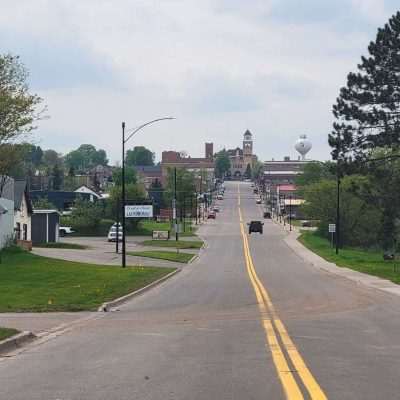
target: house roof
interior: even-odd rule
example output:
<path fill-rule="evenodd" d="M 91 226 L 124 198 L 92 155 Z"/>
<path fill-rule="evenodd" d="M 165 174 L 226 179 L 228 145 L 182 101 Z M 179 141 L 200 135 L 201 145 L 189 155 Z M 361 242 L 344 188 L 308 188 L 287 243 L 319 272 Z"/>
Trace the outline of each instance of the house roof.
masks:
<path fill-rule="evenodd" d="M 48 209 L 50 210 L 42 209 L 36 209 L 35 211 L 34 209 L 34 214 L 51 214 L 55 213 L 61 215 L 59 211 L 54 209 Z"/>
<path fill-rule="evenodd" d="M 20 210 L 22 202 L 23 196 L 26 196 L 26 200 L 29 214 L 30 213 L 32 213 L 32 207 L 31 202 L 27 188 L 27 182 L 24 180 L 17 180 L 19 181 L 14 181 L 14 210 Z"/>

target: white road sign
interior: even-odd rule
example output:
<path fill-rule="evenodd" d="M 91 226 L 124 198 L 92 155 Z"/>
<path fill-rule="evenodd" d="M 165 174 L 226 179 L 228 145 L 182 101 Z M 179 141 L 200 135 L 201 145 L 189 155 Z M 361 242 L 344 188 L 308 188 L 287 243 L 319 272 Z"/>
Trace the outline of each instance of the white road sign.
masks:
<path fill-rule="evenodd" d="M 336 224 L 329 224 L 329 233 L 335 233 L 336 231 Z"/>
<path fill-rule="evenodd" d="M 125 208 L 125 217 L 128 218 L 152 218 L 153 216 L 153 206 L 151 205 L 126 205 Z"/>

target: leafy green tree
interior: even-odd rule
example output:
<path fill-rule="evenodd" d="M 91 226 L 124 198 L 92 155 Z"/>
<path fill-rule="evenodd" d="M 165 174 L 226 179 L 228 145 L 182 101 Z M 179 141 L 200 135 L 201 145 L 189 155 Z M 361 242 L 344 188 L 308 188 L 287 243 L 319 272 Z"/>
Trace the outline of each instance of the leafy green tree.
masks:
<path fill-rule="evenodd" d="M 49 150 L 45 150 L 43 154 L 43 162 L 46 166 L 47 167 L 51 169 L 52 168 L 56 165 L 60 165 L 62 164 L 62 160 L 60 155 L 56 151 L 52 149 L 47 149 Z"/>
<path fill-rule="evenodd" d="M 96 233 L 100 225 L 103 213 L 103 209 L 98 202 L 91 202 L 78 198 L 74 204 L 71 216 L 71 224 L 73 229 L 80 233 Z"/>
<path fill-rule="evenodd" d="M 176 168 L 176 192 L 177 208 L 181 208 L 185 199 L 190 197 L 196 192 L 195 177 L 193 173 L 182 168 Z M 165 194 L 166 201 L 168 206 L 172 206 L 172 199 L 174 198 L 175 188 L 175 177 L 174 168 L 169 168 L 168 171 L 166 187 Z"/>
<path fill-rule="evenodd" d="M 34 122 L 39 120 L 44 110 L 37 110 L 38 106 L 43 100 L 35 94 L 30 94 L 27 81 L 28 75 L 28 71 L 21 62 L 18 56 L 14 56 L 10 54 L 5 55 L 0 55 L 0 145 L 12 142 L 16 139 L 31 132 L 35 127 Z"/>
<path fill-rule="evenodd" d="M 318 162 L 311 162 L 305 164 L 302 168 L 302 173 L 298 175 L 295 180 L 295 184 L 300 187 L 312 184 L 324 179 L 329 180 L 336 179 L 335 171 L 336 167 L 336 164 L 332 162 L 326 162 L 322 163 Z"/>
<path fill-rule="evenodd" d="M 62 168 L 57 164 L 56 163 L 52 169 L 52 177 L 51 175 L 52 181 L 52 189 L 55 190 L 61 190 L 62 184 L 63 186 L 64 177 L 64 173 Z"/>
<path fill-rule="evenodd" d="M 155 156 L 153 152 L 150 151 L 150 150 L 143 146 L 135 146 L 132 150 L 128 150 L 126 154 L 126 165 L 135 166 L 153 166 L 154 164 L 154 160 Z"/>
<path fill-rule="evenodd" d="M 252 177 L 252 170 L 250 164 L 247 164 L 245 172 L 245 176 L 248 180 L 249 179 Z"/>
<path fill-rule="evenodd" d="M 258 161 L 255 161 L 253 166 L 252 173 L 252 177 L 255 181 L 256 180 L 259 178 L 263 171 L 263 163 L 257 160 Z"/>
<path fill-rule="evenodd" d="M 228 153 L 224 148 L 223 150 L 222 150 L 215 155 L 215 173 L 218 178 L 223 178 L 230 169 L 231 164 L 230 163 L 230 159 Z"/>
<path fill-rule="evenodd" d="M 122 186 L 113 186 L 109 192 L 110 196 L 107 200 L 106 211 L 106 215 L 110 218 L 116 220 L 118 214 L 121 221 L 122 215 L 122 205 L 121 201 L 122 197 Z M 146 199 L 146 195 L 143 186 L 136 184 L 130 183 L 125 186 L 126 196 L 127 202 L 135 202 L 140 203 Z M 139 219 L 134 218 L 126 219 L 128 229 L 133 229 L 138 225 Z"/>
<path fill-rule="evenodd" d="M 44 197 L 41 197 L 37 199 L 32 201 L 33 205 L 33 208 L 36 209 L 41 210 L 39 209 L 49 210 L 53 210 L 57 208 L 52 203 L 48 201 L 48 199 Z"/>
<path fill-rule="evenodd" d="M 133 167 L 125 166 L 125 183 L 128 184 L 136 184 L 137 182 L 137 175 L 136 171 Z M 113 170 L 113 176 L 112 174 L 114 184 L 118 186 L 122 185 L 122 167 L 118 167 Z"/>
<path fill-rule="evenodd" d="M 360 193 L 370 185 L 368 178 L 361 176 L 354 175 L 345 177 L 342 182 L 341 209 L 341 245 L 352 245 L 368 247 L 375 246 L 379 243 L 381 233 L 378 227 L 382 216 L 380 210 L 363 198 Z M 305 203 L 302 207 L 303 212 L 307 218 L 319 220 L 318 233 L 325 237 L 329 237 L 328 228 L 328 224 L 336 222 L 336 182 L 332 180 L 323 179 L 304 187 L 304 194 Z"/>
<path fill-rule="evenodd" d="M 87 172 L 87 170 L 96 166 L 97 165 L 107 165 L 108 163 L 106 152 L 102 149 L 96 150 L 95 146 L 88 144 L 81 144 L 79 148 L 70 152 L 65 156 L 64 161 L 68 168 L 73 167 L 76 171 Z"/>
<path fill-rule="evenodd" d="M 34 123 L 40 119 L 45 109 L 38 110 L 39 105 L 43 100 L 35 94 L 30 94 L 27 81 L 28 75 L 28 71 L 20 61 L 18 56 L 14 56 L 10 54 L 0 55 L 0 177 L 0 197 L 9 176 L 16 166 L 15 162 L 20 159 L 20 147 L 13 146 L 16 140 L 28 134 L 35 128 Z"/>

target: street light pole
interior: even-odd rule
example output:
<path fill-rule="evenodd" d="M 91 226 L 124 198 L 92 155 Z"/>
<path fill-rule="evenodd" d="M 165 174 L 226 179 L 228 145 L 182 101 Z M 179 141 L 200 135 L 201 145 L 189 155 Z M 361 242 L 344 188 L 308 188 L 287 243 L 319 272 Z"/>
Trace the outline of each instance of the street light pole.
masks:
<path fill-rule="evenodd" d="M 122 268 L 126 268 L 126 236 L 125 227 L 126 223 L 125 214 L 125 205 L 126 201 L 125 190 L 125 138 L 125 122 L 122 122 Z M 117 234 L 118 236 L 118 232 L 117 230 Z"/>
<path fill-rule="evenodd" d="M 127 138 L 125 138 L 125 122 L 122 122 L 122 183 L 122 267 L 125 268 L 126 266 L 126 234 L 125 229 L 126 223 L 125 208 L 126 204 L 125 183 L 125 145 L 134 135 L 145 127 L 151 124 L 161 121 L 166 120 L 170 120 L 175 119 L 172 117 L 164 117 L 162 118 L 158 118 L 147 122 L 143 124 L 132 130 Z M 118 229 L 117 234 L 118 236 Z"/>
<path fill-rule="evenodd" d="M 176 206 L 177 198 L 177 181 L 176 166 L 174 169 L 174 190 L 173 209 L 173 217 L 175 225 L 175 238 L 177 242 L 179 240 L 178 227 L 178 219 Z"/>

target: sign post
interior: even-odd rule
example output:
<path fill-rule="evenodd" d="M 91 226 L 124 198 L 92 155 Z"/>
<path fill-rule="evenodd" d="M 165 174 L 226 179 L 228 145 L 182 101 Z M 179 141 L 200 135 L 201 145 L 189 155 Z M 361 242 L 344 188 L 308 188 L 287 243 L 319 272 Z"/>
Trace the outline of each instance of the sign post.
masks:
<path fill-rule="evenodd" d="M 329 232 L 331 235 L 331 245 L 333 249 L 334 238 L 334 234 L 336 233 L 336 224 L 329 224 Z"/>

